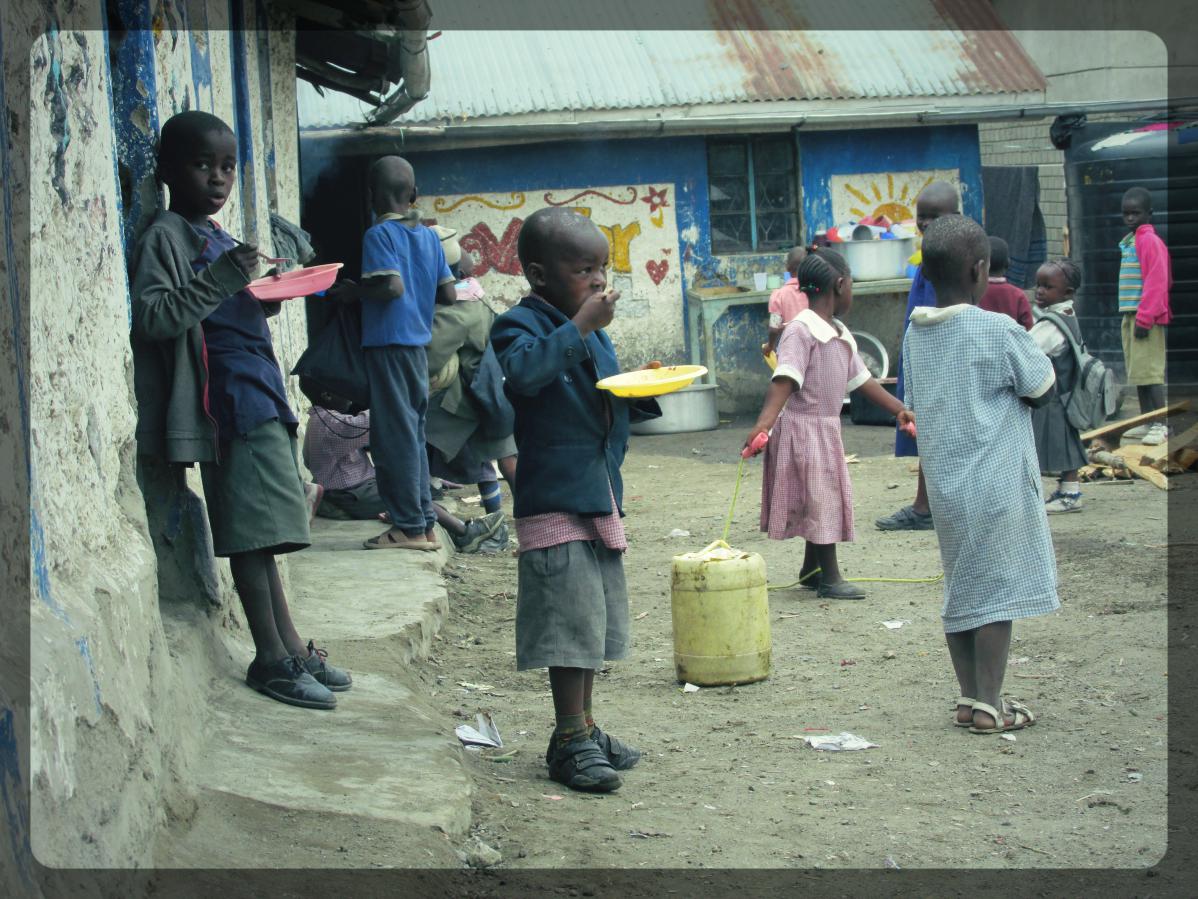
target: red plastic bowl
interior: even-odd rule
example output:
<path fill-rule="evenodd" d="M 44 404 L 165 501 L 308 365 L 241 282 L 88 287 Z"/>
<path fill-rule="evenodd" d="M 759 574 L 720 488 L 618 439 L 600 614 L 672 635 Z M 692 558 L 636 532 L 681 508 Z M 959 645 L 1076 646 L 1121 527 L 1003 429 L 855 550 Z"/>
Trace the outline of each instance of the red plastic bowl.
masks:
<path fill-rule="evenodd" d="M 337 270 L 343 267 L 343 263 L 337 262 L 290 271 L 277 276 L 269 276 L 257 279 L 249 283 L 245 289 L 258 300 L 275 301 L 304 297 L 328 288 L 335 282 Z"/>

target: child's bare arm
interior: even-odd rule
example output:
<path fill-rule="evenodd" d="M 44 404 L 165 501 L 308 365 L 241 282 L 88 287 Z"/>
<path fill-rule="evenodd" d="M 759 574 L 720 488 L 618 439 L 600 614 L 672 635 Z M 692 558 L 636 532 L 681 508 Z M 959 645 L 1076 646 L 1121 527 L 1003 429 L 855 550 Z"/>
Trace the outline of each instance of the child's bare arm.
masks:
<path fill-rule="evenodd" d="M 776 377 L 770 384 L 762 410 L 756 423 L 745 442 L 745 447 L 749 446 L 759 433 L 767 432 L 772 428 L 787 401 L 797 386 L 789 377 Z"/>
<path fill-rule="evenodd" d="M 403 297 L 405 289 L 402 277 L 398 274 L 388 274 L 363 278 L 360 287 L 360 296 L 365 299 L 384 301 Z"/>
<path fill-rule="evenodd" d="M 871 377 L 857 388 L 866 399 L 895 416 L 900 424 L 915 421 L 914 413 L 909 410 L 895 397 L 885 390 L 877 380 Z"/>

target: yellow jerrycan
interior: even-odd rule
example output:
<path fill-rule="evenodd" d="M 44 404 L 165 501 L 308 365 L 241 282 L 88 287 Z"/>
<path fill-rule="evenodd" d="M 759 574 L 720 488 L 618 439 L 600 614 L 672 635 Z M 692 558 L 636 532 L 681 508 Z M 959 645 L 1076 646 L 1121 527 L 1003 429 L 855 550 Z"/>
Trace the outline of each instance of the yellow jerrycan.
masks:
<path fill-rule="evenodd" d="M 735 550 L 721 540 L 712 543 L 702 551 L 675 556 L 672 563 L 672 617 L 676 674 L 679 681 L 704 686 L 745 684 L 765 679 L 769 674 L 771 646 L 765 561 L 759 554 Z"/>

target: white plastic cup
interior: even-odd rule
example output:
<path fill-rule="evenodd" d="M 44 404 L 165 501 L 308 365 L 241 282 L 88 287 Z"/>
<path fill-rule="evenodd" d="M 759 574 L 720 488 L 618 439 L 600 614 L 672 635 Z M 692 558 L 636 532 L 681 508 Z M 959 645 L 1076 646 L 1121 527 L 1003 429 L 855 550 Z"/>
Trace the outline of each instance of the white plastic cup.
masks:
<path fill-rule="evenodd" d="M 768 277 L 768 273 L 764 272 L 758 272 L 753 275 L 755 291 L 764 291 L 767 289 Z"/>

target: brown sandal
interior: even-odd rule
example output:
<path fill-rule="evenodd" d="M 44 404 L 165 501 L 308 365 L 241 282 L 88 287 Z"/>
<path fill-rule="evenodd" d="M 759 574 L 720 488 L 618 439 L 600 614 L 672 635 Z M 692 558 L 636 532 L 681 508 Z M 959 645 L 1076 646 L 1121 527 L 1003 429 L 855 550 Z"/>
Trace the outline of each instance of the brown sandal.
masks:
<path fill-rule="evenodd" d="M 431 543 L 423 534 L 418 537 L 410 537 L 397 529 L 392 528 L 376 537 L 364 541 L 363 545 L 365 549 L 406 549 L 422 551 L 434 551 L 439 548 L 438 544 Z"/>

